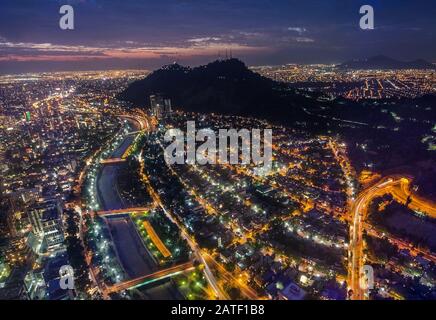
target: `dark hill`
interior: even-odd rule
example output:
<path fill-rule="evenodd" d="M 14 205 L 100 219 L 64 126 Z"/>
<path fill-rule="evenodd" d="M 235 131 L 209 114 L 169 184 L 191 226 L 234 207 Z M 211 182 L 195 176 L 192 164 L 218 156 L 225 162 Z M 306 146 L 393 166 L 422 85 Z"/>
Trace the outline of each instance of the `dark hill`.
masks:
<path fill-rule="evenodd" d="M 150 74 L 144 79 L 134 82 L 123 92 L 119 95 L 119 99 L 128 101 L 139 106 L 150 106 L 149 95 L 159 93 L 172 99 L 173 105 L 183 110 L 206 113 L 214 113 L 248 116 L 259 117 L 290 124 L 295 121 L 304 120 L 310 117 L 302 110 L 303 106 L 309 106 L 315 104 L 316 100 L 297 94 L 285 84 L 276 82 L 251 71 L 240 60 L 234 59 L 215 61 L 206 65 L 193 68 L 184 67 L 177 64 L 166 66 Z"/>

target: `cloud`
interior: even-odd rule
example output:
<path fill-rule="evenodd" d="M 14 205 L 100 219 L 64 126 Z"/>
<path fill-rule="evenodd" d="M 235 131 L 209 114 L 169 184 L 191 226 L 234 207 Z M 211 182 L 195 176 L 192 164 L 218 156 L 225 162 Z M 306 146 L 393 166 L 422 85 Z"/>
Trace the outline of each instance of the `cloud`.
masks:
<path fill-rule="evenodd" d="M 300 34 L 300 35 L 308 31 L 307 30 L 307 29 L 303 27 L 288 27 L 287 30 L 290 31 L 296 32 Z"/>
<path fill-rule="evenodd" d="M 295 41 L 305 43 L 310 43 L 315 42 L 315 40 L 311 38 L 305 37 L 297 37 L 296 36 Z"/>
<path fill-rule="evenodd" d="M 222 39 L 219 37 L 204 37 L 200 38 L 196 38 L 186 40 L 189 42 L 199 43 L 215 41 L 219 41 Z"/>
<path fill-rule="evenodd" d="M 238 33 L 246 37 L 261 37 L 265 35 L 264 33 L 260 32 L 254 32 L 242 31 Z"/>
<path fill-rule="evenodd" d="M 112 45 L 95 46 L 77 45 L 79 46 L 47 43 L 20 42 L 0 41 L 0 61 L 74 61 L 96 59 L 107 59 L 111 58 L 126 59 L 156 59 L 165 56 L 189 57 L 215 55 L 219 50 L 230 49 L 234 51 L 248 53 L 255 53 L 270 50 L 269 48 L 258 46 L 251 46 L 234 42 L 222 41 L 220 37 L 205 37 L 187 39 L 188 45 L 184 42 L 179 45 L 147 45 L 132 41 L 126 41 L 116 46 Z"/>

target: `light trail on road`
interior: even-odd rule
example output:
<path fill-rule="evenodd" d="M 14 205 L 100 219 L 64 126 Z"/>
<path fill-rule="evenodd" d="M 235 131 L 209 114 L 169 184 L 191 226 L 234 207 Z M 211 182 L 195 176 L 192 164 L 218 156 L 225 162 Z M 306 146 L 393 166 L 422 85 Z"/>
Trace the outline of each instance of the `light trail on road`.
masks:
<path fill-rule="evenodd" d="M 376 198 L 387 194 L 391 194 L 395 200 L 403 204 L 409 196 L 420 201 L 415 201 L 413 210 L 418 210 L 433 217 L 433 214 L 436 210 L 432 203 L 409 193 L 410 179 L 399 175 L 393 175 L 384 178 L 371 187 L 363 191 L 354 202 L 350 212 L 352 219 L 352 224 L 350 228 L 351 238 L 350 236 L 349 255 L 350 260 L 349 263 L 349 287 L 352 291 L 351 295 L 351 299 L 356 300 L 368 299 L 368 292 L 361 284 L 361 273 L 364 265 L 363 242 L 363 231 L 365 222 L 368 212 L 368 207 L 372 201 Z M 396 242 L 400 245 L 405 243 Z"/>

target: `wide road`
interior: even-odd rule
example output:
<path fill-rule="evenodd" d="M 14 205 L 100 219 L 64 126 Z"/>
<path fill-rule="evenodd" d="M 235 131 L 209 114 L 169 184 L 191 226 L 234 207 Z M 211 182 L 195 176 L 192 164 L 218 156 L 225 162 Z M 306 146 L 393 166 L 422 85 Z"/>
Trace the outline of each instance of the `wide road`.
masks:
<path fill-rule="evenodd" d="M 356 199 L 353 204 L 350 212 L 352 221 L 350 228 L 351 233 L 349 250 L 349 288 L 352 290 L 351 299 L 358 300 L 363 300 L 368 298 L 368 294 L 364 284 L 361 284 L 361 273 L 364 265 L 363 242 L 363 230 L 365 226 L 365 222 L 368 212 L 368 207 L 372 201 L 376 198 L 390 193 L 396 201 L 404 204 L 408 198 L 411 199 L 409 206 L 412 210 L 417 210 L 430 216 L 435 217 L 436 208 L 433 203 L 417 196 L 411 193 L 410 188 L 411 179 L 398 175 L 393 175 L 382 179 L 371 187 L 363 191 Z"/>
<path fill-rule="evenodd" d="M 413 210 L 421 212 L 431 217 L 432 218 L 436 218 L 436 203 L 432 201 L 425 199 L 422 197 L 413 193 L 410 187 L 410 179 L 406 178 L 401 178 L 399 185 L 395 185 L 390 192 L 396 201 L 400 203 L 405 204 L 409 199 L 408 207 Z"/>

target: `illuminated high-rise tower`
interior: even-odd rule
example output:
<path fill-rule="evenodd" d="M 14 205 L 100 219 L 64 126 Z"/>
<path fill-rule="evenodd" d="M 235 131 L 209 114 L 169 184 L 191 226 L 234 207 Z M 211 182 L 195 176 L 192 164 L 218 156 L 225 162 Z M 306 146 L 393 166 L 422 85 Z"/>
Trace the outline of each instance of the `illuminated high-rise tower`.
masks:
<path fill-rule="evenodd" d="M 162 96 L 158 95 L 151 95 L 150 98 L 150 102 L 151 110 L 154 116 L 158 118 L 160 118 L 161 117 L 163 113 L 164 103 Z"/>

